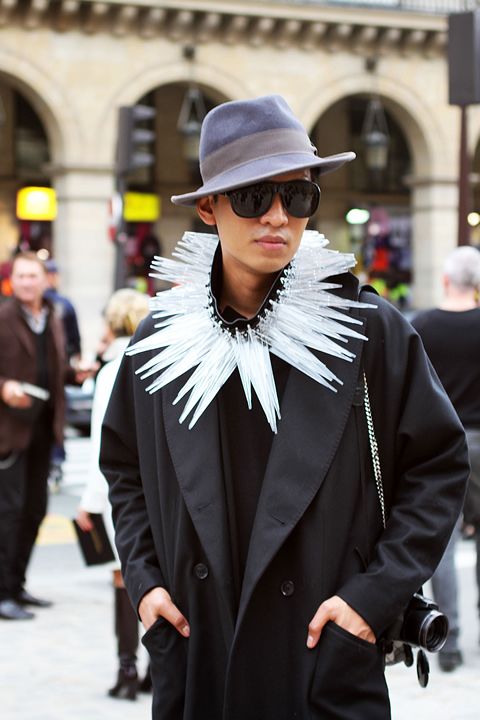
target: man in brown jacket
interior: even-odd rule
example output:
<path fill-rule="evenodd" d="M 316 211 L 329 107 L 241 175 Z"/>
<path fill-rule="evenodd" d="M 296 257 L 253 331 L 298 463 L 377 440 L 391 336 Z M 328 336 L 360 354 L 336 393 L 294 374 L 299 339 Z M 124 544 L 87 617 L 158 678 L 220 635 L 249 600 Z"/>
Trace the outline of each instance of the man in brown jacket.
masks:
<path fill-rule="evenodd" d="M 40 524 L 46 514 L 50 455 L 54 440 L 60 443 L 63 433 L 64 412 L 65 346 L 61 322 L 55 315 L 52 306 L 42 298 L 46 285 L 46 273 L 42 262 L 33 252 L 16 255 L 13 265 L 11 278 L 13 297 L 0 305 L 0 618 L 13 620 L 34 618 L 25 605 L 44 607 L 52 603 L 32 596 L 25 588 L 25 574 Z"/>

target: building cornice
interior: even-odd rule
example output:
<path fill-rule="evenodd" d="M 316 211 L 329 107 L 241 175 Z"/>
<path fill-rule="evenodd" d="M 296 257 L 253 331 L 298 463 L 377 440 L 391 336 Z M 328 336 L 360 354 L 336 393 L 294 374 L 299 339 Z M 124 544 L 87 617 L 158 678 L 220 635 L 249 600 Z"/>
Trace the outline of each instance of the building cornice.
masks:
<path fill-rule="evenodd" d="M 48 28 L 60 34 L 74 30 L 88 34 L 105 33 L 117 36 L 136 35 L 146 40 L 161 37 L 177 42 L 200 44 L 212 41 L 228 44 L 272 45 L 281 48 L 296 46 L 306 50 L 320 48 L 332 52 L 343 48 L 367 55 L 380 55 L 392 52 L 432 55 L 444 52 L 447 38 L 447 15 L 392 9 L 324 4 L 286 4 L 278 2 L 266 2 L 214 0 L 66 0 L 0 0 L 0 27 L 15 26 L 31 31 L 41 28 Z"/>

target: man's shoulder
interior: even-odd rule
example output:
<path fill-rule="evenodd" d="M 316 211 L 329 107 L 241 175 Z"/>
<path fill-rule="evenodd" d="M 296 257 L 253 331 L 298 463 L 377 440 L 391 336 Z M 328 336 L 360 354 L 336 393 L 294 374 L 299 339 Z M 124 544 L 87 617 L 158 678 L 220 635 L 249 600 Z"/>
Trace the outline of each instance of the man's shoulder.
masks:
<path fill-rule="evenodd" d="M 133 342 L 136 342 L 145 338 L 149 336 L 156 331 L 156 323 L 159 321 L 154 319 L 153 313 L 149 313 L 139 324 L 134 336 Z"/>
<path fill-rule="evenodd" d="M 417 331 L 426 330 L 430 331 L 453 328 L 457 327 L 467 331 L 470 328 L 477 330 L 480 325 L 480 308 L 475 308 L 464 311 L 446 311 L 440 308 L 434 308 L 420 311 L 412 318 L 412 324 Z"/>
<path fill-rule="evenodd" d="M 420 310 L 415 313 L 414 314 L 411 321 L 413 326 L 421 325 L 431 321 L 435 319 L 439 316 L 440 312 L 437 308 L 430 308 L 428 309 Z"/>
<path fill-rule="evenodd" d="M 75 309 L 72 302 L 71 303 L 70 299 L 63 295 L 59 294 L 56 294 L 58 295 L 54 298 L 54 302 L 57 303 L 57 302 L 63 306 L 64 310 L 70 314 L 76 314 Z"/>
<path fill-rule="evenodd" d="M 150 314 L 141 320 L 128 346 L 121 355 L 120 364 L 122 368 L 122 372 L 132 372 L 135 374 L 139 368 L 147 362 L 153 353 L 157 354 L 162 350 L 158 348 L 151 350 L 148 346 L 148 338 L 154 334 L 158 329 L 155 325 L 159 322 Z"/>
<path fill-rule="evenodd" d="M 410 322 L 407 318 L 395 305 L 385 298 L 377 294 L 375 290 L 368 286 L 361 286 L 358 299 L 362 303 L 366 303 L 370 307 L 361 308 L 360 314 L 368 318 L 368 322 L 389 327 L 396 326 L 402 327 L 406 329 L 411 328 Z"/>

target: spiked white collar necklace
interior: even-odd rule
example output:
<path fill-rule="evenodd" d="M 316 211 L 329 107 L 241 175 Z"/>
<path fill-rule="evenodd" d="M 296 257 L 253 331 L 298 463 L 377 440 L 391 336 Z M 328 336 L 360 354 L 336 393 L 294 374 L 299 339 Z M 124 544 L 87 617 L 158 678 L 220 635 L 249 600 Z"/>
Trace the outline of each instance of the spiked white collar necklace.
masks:
<path fill-rule="evenodd" d="M 344 346 L 348 337 L 367 339 L 350 326 L 362 323 L 347 312 L 350 307 L 366 307 L 366 305 L 330 292 L 342 286 L 325 279 L 344 273 L 355 265 L 354 255 L 325 249 L 328 242 L 319 232 L 305 231 L 299 249 L 289 265 L 282 271 L 257 315 L 249 320 L 226 322 L 218 312 L 211 286 L 212 265 L 218 242 L 216 235 L 187 232 L 177 246 L 171 258 L 156 258 L 152 264 L 152 276 L 175 284 L 171 289 L 158 293 L 151 303 L 156 331 L 127 349 L 129 355 L 147 351 L 159 351 L 137 371 L 142 379 L 157 375 L 146 390 L 153 393 L 188 371 L 193 371 L 174 400 L 174 405 L 188 393 L 188 398 L 180 418 L 181 423 L 192 412 L 189 428 L 193 426 L 236 368 L 239 372 L 247 403 L 251 409 L 252 386 L 273 432 L 276 432 L 280 411 L 270 357 L 271 352 L 295 368 L 331 390 L 336 391 L 335 383 L 343 383 L 311 350 L 350 361 L 356 356 Z"/>

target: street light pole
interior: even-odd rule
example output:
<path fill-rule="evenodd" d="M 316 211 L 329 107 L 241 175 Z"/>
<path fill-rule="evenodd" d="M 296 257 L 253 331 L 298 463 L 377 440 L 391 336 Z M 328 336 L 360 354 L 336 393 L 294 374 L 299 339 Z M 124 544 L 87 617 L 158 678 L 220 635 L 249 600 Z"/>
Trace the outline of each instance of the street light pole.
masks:
<path fill-rule="evenodd" d="M 459 178 L 458 185 L 459 189 L 458 210 L 458 236 L 457 234 L 458 245 L 468 245 L 470 240 L 470 227 L 467 219 L 470 208 L 470 159 L 468 149 L 467 105 L 460 105 L 461 115 L 460 143 L 459 164 Z"/>
<path fill-rule="evenodd" d="M 470 234 L 468 218 L 471 202 L 470 173 L 470 160 L 468 148 L 467 117 L 468 105 L 480 104 L 480 74 L 478 70 L 480 66 L 480 8 L 469 12 L 455 13 L 448 16 L 448 61 L 449 103 L 460 107 L 461 112 L 460 125 L 460 148 L 458 186 L 458 226 L 457 241 L 458 245 L 469 245 Z"/>

